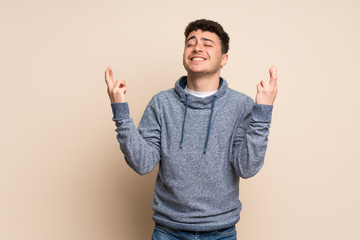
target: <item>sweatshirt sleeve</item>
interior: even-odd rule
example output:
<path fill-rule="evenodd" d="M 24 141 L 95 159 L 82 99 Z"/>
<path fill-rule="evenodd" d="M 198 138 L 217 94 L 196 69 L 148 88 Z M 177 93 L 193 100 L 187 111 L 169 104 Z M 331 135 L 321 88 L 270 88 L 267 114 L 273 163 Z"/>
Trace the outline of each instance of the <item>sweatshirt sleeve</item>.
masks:
<path fill-rule="evenodd" d="M 273 106 L 269 105 L 253 104 L 245 113 L 243 120 L 239 122 L 235 131 L 235 134 L 233 142 L 233 165 L 236 172 L 241 178 L 248 178 L 253 176 L 260 170 L 264 163 L 264 160 L 267 147 L 269 131 Z"/>
<path fill-rule="evenodd" d="M 112 103 L 111 105 L 113 113 L 113 121 L 115 122 L 117 135 L 117 140 L 120 144 L 120 148 L 124 155 L 126 163 L 136 172 L 141 175 L 147 174 L 152 171 L 160 160 L 160 122 L 156 114 L 156 108 L 153 99 L 148 105 L 140 122 L 138 130 L 134 125 L 133 121 L 130 117 L 129 111 L 129 107 L 127 103 Z"/>

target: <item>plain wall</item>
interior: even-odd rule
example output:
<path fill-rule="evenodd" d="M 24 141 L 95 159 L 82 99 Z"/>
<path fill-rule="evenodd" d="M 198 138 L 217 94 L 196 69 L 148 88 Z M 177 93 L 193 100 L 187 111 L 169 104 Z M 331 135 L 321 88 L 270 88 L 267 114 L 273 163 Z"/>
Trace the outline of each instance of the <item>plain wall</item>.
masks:
<path fill-rule="evenodd" d="M 9 240 L 61 239 L 80 240 L 150 239 L 153 227 L 151 206 L 157 169 L 147 176 L 139 176 L 127 166 L 119 149 L 104 77 L 106 66 L 112 66 L 116 79 L 125 79 L 128 84 L 128 100 L 132 117 L 137 125 L 148 102 L 156 92 L 173 87 L 176 80 L 186 73 L 182 65 L 182 57 L 185 27 L 190 21 L 201 18 L 209 18 L 221 23 L 230 36 L 229 62 L 221 72 L 230 87 L 255 98 L 257 83 L 262 79 L 269 79 L 268 69 L 274 64 L 278 70 L 278 95 L 274 108 L 269 145 L 264 167 L 255 177 L 240 181 L 240 199 L 244 205 L 240 221 L 237 225 L 239 239 L 249 240 L 360 239 L 358 228 L 360 211 L 359 175 L 360 93 L 360 1 L 343 0 L 267 1 L 110 1 L 106 0 L 80 1 L 24 1 L 1 1 L 0 8 L 1 139 L 0 162 L 0 239 Z"/>

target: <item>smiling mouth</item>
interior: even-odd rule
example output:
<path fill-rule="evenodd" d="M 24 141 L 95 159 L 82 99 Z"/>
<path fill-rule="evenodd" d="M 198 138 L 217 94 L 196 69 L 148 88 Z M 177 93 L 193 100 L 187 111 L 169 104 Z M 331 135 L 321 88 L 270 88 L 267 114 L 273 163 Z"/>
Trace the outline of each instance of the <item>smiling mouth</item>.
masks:
<path fill-rule="evenodd" d="M 192 60 L 190 61 L 204 61 L 207 59 L 199 57 L 194 57 L 190 59 Z"/>

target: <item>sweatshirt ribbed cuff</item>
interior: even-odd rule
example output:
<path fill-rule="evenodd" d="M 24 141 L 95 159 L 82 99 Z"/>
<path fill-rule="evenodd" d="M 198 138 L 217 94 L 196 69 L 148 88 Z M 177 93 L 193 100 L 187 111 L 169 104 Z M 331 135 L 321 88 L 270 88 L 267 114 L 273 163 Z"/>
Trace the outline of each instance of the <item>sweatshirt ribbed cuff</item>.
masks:
<path fill-rule="evenodd" d="M 113 114 L 113 118 L 114 122 L 116 120 L 125 119 L 130 117 L 129 111 L 129 107 L 127 102 L 123 103 L 111 103 L 111 106 Z"/>
<path fill-rule="evenodd" d="M 255 104 L 253 108 L 252 115 L 252 119 L 257 122 L 269 122 L 270 124 L 271 120 L 273 107 L 273 105 L 267 105 L 259 104 Z"/>

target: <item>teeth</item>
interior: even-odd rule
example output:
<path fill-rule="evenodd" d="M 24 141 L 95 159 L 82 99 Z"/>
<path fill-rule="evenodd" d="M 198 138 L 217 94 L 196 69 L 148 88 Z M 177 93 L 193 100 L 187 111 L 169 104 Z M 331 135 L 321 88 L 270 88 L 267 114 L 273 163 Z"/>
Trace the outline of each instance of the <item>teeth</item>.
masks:
<path fill-rule="evenodd" d="M 194 58 L 191 60 L 205 60 L 202 58 Z"/>

